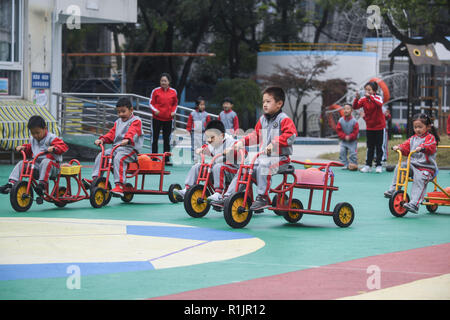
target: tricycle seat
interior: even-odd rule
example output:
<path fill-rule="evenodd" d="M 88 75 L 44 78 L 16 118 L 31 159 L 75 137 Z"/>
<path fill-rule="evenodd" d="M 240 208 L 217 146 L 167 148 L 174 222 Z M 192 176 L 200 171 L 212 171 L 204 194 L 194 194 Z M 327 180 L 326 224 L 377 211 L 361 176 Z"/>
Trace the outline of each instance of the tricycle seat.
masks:
<path fill-rule="evenodd" d="M 279 174 L 291 174 L 295 172 L 295 170 L 294 166 L 293 166 L 289 164 L 287 165 L 280 166 L 280 168 L 278 172 L 276 173 Z"/>
<path fill-rule="evenodd" d="M 313 185 L 324 185 L 325 181 L 326 172 L 320 170 L 316 168 L 310 168 L 306 169 L 296 169 L 294 174 L 298 177 L 297 178 L 296 184 Z"/>

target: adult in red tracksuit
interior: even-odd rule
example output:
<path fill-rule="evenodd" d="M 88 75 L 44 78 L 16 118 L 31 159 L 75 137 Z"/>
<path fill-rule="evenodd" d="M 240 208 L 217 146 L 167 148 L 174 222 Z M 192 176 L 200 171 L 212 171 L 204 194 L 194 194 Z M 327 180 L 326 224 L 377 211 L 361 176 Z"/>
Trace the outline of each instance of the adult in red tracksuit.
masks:
<path fill-rule="evenodd" d="M 152 153 L 158 153 L 158 141 L 161 128 L 163 133 L 163 148 L 164 152 L 170 152 L 170 137 L 172 130 L 172 123 L 178 104 L 177 91 L 170 87 L 171 79 L 170 75 L 164 72 L 160 77 L 160 87 L 154 89 L 150 96 L 150 106 L 153 116 L 152 124 L 153 130 L 152 149 Z M 166 158 L 166 162 L 169 162 L 169 158 Z"/>
<path fill-rule="evenodd" d="M 376 150 L 376 158 L 375 160 L 377 172 L 382 172 L 382 168 L 381 164 L 383 153 L 382 147 L 383 143 L 383 134 L 386 124 L 385 115 L 382 108 L 383 104 L 383 100 L 381 96 L 377 95 L 378 86 L 376 82 L 369 82 L 364 86 L 365 92 L 365 96 L 361 98 L 357 93 L 353 105 L 353 109 L 358 109 L 363 108 L 364 112 L 364 119 L 366 123 L 367 149 L 366 165 L 360 170 L 363 172 L 367 172 L 371 171 L 372 164 L 375 150 Z"/>
<path fill-rule="evenodd" d="M 450 116 L 449 114 L 447 121 L 447 135 L 450 136 Z"/>

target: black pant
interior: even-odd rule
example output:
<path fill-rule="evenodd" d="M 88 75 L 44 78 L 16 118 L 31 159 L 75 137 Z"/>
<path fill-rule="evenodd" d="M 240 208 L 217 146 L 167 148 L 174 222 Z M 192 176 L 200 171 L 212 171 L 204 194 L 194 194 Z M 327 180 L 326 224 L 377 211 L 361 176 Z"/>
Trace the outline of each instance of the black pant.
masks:
<path fill-rule="evenodd" d="M 383 143 L 383 130 L 366 130 L 367 142 L 367 154 L 366 163 L 370 168 L 372 165 L 373 160 L 374 156 L 374 152 L 376 148 L 376 156 L 375 163 L 376 161 L 376 166 L 381 166 L 381 164 L 383 153 L 382 147 Z"/>
<path fill-rule="evenodd" d="M 153 153 L 158 153 L 158 141 L 161 129 L 162 129 L 163 135 L 163 148 L 164 152 L 170 152 L 170 137 L 172 129 L 172 121 L 163 121 L 152 118 L 153 131 L 152 152 Z"/>

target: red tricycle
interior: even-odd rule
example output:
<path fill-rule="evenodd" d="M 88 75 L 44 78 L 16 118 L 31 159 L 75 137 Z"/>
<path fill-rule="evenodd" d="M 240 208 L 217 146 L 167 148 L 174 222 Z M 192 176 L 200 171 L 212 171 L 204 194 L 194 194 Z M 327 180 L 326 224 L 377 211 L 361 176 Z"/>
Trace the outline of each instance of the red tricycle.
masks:
<path fill-rule="evenodd" d="M 76 202 L 90 197 L 81 179 L 81 165 L 78 160 L 72 159 L 66 164 L 61 165 L 59 174 L 54 181 L 54 185 L 52 191 L 43 190 L 43 195 L 36 198 L 36 203 L 41 204 L 45 201 L 52 202 L 58 207 L 63 207 L 68 203 Z M 27 160 L 25 152 L 22 149 L 23 161 L 23 165 L 19 180 L 12 186 L 10 193 L 10 201 L 13 208 L 19 212 L 25 212 L 31 207 L 33 200 L 33 189 L 36 193 L 37 184 L 34 170 L 36 161 L 40 157 L 48 152 L 40 152 L 31 160 Z M 76 194 L 72 194 L 71 179 L 74 179 L 78 188 Z M 61 178 L 65 178 L 66 182 L 65 186 L 60 186 Z"/>
<path fill-rule="evenodd" d="M 331 197 L 333 191 L 337 191 L 338 187 L 334 185 L 334 175 L 329 167 L 337 166 L 336 167 L 344 165 L 338 162 L 320 163 L 315 163 L 292 160 L 290 162 L 312 167 L 305 169 L 296 169 L 291 164 L 281 167 L 277 174 L 283 175 L 281 183 L 276 187 L 268 191 L 276 194 L 270 202 L 269 210 L 273 210 L 277 214 L 283 216 L 289 223 L 296 223 L 302 218 L 303 214 L 312 214 L 317 215 L 332 216 L 335 224 L 341 227 L 347 227 L 351 225 L 354 219 L 354 212 L 353 208 L 349 203 L 345 202 L 338 203 L 335 207 L 333 211 L 330 211 Z M 241 228 L 246 226 L 249 222 L 252 216 L 253 212 L 249 209 L 253 200 L 253 196 L 252 183 L 255 182 L 252 176 L 256 159 L 265 152 L 260 152 L 255 155 L 250 164 L 241 164 L 238 173 L 238 179 L 236 187 L 236 192 L 226 199 L 224 207 L 224 217 L 228 225 L 234 228 Z M 310 189 L 308 208 L 304 209 L 302 202 L 300 200 L 293 198 L 293 191 L 296 189 Z M 320 211 L 311 209 L 314 190 L 322 191 L 322 203 Z M 245 186 L 245 191 L 238 191 L 240 185 Z M 293 182 L 288 182 L 289 175 L 293 178 Z M 320 166 L 316 169 L 312 166 Z"/>
<path fill-rule="evenodd" d="M 191 217 L 198 218 L 205 216 L 208 212 L 212 204 L 215 211 L 222 211 L 223 208 L 210 203 L 207 198 L 215 192 L 211 176 L 211 171 L 215 161 L 221 157 L 225 157 L 223 153 L 219 153 L 210 159 L 210 163 L 206 163 L 204 153 L 201 153 L 201 162 L 197 179 L 196 184 L 187 189 L 184 198 L 184 206 L 186 211 Z M 229 182 L 225 180 L 224 184 L 225 186 L 222 192 L 222 196 L 227 190 Z M 241 162 L 244 158 L 244 152 L 241 155 Z"/>
<path fill-rule="evenodd" d="M 180 184 L 170 184 L 168 191 L 163 191 L 163 184 L 164 176 L 171 173 L 165 170 L 165 159 L 172 154 L 166 152 L 161 154 L 152 153 L 144 154 L 139 154 L 136 162 L 129 163 L 126 172 L 126 179 L 135 178 L 134 183 L 126 183 L 124 186 L 124 192 L 120 199 L 125 202 L 130 202 L 133 198 L 135 194 L 151 194 L 168 195 L 170 202 L 175 203 L 182 201 L 180 197 L 174 194 L 174 189 L 181 189 Z M 112 196 L 110 179 L 110 175 L 113 163 L 112 159 L 114 152 L 120 145 L 115 145 L 107 156 L 104 147 L 101 143 L 101 155 L 99 176 L 93 180 L 90 187 L 91 191 L 90 199 L 91 205 L 95 208 L 99 208 L 108 204 Z M 144 189 L 146 175 L 159 175 L 159 189 Z M 139 186 L 139 175 L 141 178 L 140 188 Z M 103 178 L 103 172 L 107 174 Z"/>

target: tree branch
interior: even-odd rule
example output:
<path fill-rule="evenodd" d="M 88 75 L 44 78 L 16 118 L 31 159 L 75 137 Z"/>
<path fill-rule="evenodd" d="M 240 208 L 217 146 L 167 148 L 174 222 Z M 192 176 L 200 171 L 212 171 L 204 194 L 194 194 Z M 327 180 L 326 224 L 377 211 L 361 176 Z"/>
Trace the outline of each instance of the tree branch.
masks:
<path fill-rule="evenodd" d="M 419 45 L 425 45 L 437 42 L 443 44 L 447 50 L 450 50 L 450 41 L 445 38 L 442 34 L 438 28 L 438 30 L 434 30 L 433 34 L 424 37 L 419 39 L 417 38 L 412 38 L 405 35 L 400 32 L 394 25 L 386 13 L 385 12 L 382 16 L 386 23 L 386 24 L 393 35 L 403 43 Z"/>

